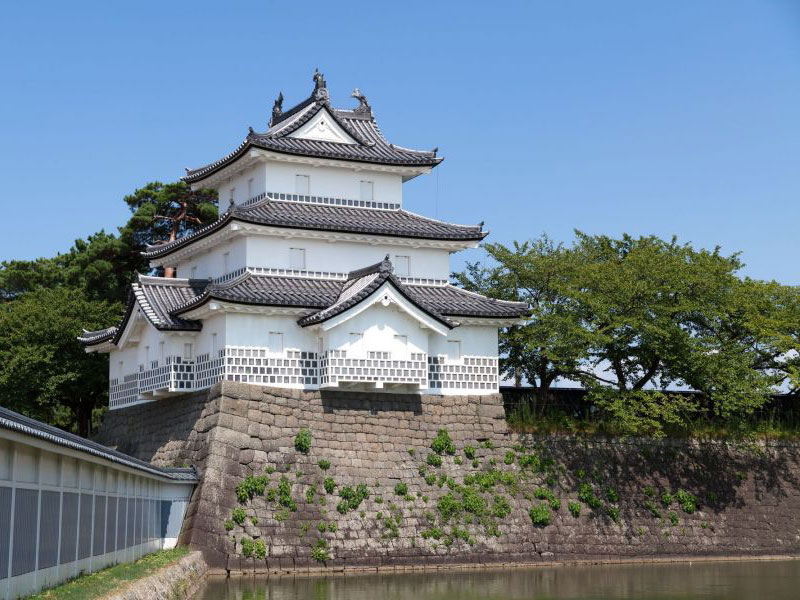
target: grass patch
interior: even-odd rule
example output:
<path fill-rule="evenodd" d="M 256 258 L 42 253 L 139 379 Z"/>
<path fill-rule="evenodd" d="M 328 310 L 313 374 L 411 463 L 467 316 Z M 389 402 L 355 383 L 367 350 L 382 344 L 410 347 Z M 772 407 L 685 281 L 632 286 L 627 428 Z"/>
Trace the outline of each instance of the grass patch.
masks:
<path fill-rule="evenodd" d="M 149 554 L 134 562 L 115 565 L 94 573 L 80 576 L 61 585 L 31 597 L 36 600 L 84 600 L 88 598 L 97 598 L 105 596 L 127 585 L 177 561 L 189 553 L 189 549 L 185 547 L 178 547 L 172 549 L 159 551 Z"/>

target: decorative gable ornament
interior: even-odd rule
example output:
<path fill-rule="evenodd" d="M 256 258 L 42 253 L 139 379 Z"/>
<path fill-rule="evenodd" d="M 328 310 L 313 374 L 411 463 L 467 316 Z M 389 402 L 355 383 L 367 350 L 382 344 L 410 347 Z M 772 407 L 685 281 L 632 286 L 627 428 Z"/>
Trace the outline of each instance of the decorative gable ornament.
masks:
<path fill-rule="evenodd" d="M 358 142 L 351 136 L 337 123 L 326 109 L 322 109 L 306 123 L 290 134 L 290 135 L 287 137 L 345 144 L 357 144 Z"/>

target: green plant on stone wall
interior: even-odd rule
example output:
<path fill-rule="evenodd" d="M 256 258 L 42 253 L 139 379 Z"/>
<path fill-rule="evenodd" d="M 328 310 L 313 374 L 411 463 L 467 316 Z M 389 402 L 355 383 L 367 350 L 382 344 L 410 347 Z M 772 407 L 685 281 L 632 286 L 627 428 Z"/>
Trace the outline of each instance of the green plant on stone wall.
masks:
<path fill-rule="evenodd" d="M 650 511 L 651 515 L 657 518 L 661 518 L 661 513 L 653 501 L 649 500 L 645 502 L 645 507 Z"/>
<path fill-rule="evenodd" d="M 548 504 L 543 503 L 533 506 L 529 511 L 529 515 L 533 524 L 538 527 L 543 527 L 550 524 L 552 516 L 550 508 Z"/>
<path fill-rule="evenodd" d="M 611 503 L 615 503 L 619 501 L 619 495 L 617 491 L 613 488 L 608 487 L 605 492 L 606 500 Z"/>
<path fill-rule="evenodd" d="M 655 489 L 651 486 L 649 485 L 644 488 L 644 494 L 649 498 L 653 498 L 655 495 Z"/>
<path fill-rule="evenodd" d="M 454 463 L 457 465 L 462 465 L 463 463 L 463 461 L 461 457 L 460 456 L 456 456 L 454 459 Z"/>
<path fill-rule="evenodd" d="M 487 439 L 482 443 L 483 448 L 488 449 L 494 449 L 494 445 L 492 441 L 493 440 Z"/>
<path fill-rule="evenodd" d="M 318 529 L 319 533 L 324 533 L 327 531 L 327 527 L 325 523 L 323 522 L 319 522 L 317 526 L 317 531 Z"/>
<path fill-rule="evenodd" d="M 574 501 L 568 502 L 568 509 L 572 516 L 576 518 L 580 517 L 581 509 L 582 505 L 578 502 Z"/>
<path fill-rule="evenodd" d="M 669 511 L 668 513 L 668 517 L 672 525 L 674 526 L 678 524 L 679 520 L 678 514 L 674 511 Z"/>
<path fill-rule="evenodd" d="M 287 477 L 284 474 L 279 481 L 277 491 L 278 504 L 294 512 L 297 510 L 297 505 L 291 496 L 292 486 Z"/>
<path fill-rule="evenodd" d="M 504 460 L 504 464 L 509 465 L 513 464 L 516 457 L 515 453 L 512 451 L 508 451 L 505 453 Z"/>
<path fill-rule="evenodd" d="M 323 483 L 323 486 L 327 494 L 333 494 L 336 487 L 335 481 L 330 477 L 326 477 Z"/>
<path fill-rule="evenodd" d="M 243 537 L 241 540 L 242 554 L 246 559 L 252 557 L 254 550 L 254 545 L 253 540 L 247 537 Z"/>
<path fill-rule="evenodd" d="M 311 553 L 311 557 L 315 560 L 319 562 L 324 562 L 330 559 L 330 556 L 328 550 L 328 545 L 325 539 L 320 538 L 312 547 Z"/>
<path fill-rule="evenodd" d="M 474 459 L 472 462 L 472 467 L 476 469 L 479 468 L 480 464 L 479 460 L 478 459 Z"/>
<path fill-rule="evenodd" d="M 255 558 L 260 559 L 264 559 L 266 556 L 266 547 L 264 542 L 259 539 L 254 542 L 254 546 L 253 553 Z"/>
<path fill-rule="evenodd" d="M 616 506 L 606 506 L 606 511 L 608 515 L 611 520 L 618 523 L 620 518 L 620 508 Z"/>
<path fill-rule="evenodd" d="M 234 527 L 234 523 L 231 519 L 227 519 L 224 523 L 224 527 L 226 531 L 231 531 Z"/>
<path fill-rule="evenodd" d="M 235 493 L 239 502 L 243 504 L 254 497 L 256 495 L 263 495 L 265 489 L 269 482 L 268 476 L 258 476 L 248 475 L 236 488 Z"/>
<path fill-rule="evenodd" d="M 408 493 L 408 488 L 407 484 L 403 482 L 400 482 L 395 485 L 394 491 L 396 495 L 405 497 Z"/>
<path fill-rule="evenodd" d="M 322 459 L 318 461 L 318 465 L 321 470 L 326 471 L 330 468 L 331 464 L 329 460 L 325 459 Z"/>
<path fill-rule="evenodd" d="M 504 518 L 510 514 L 512 509 L 510 504 L 507 499 L 503 496 L 499 494 L 495 494 L 493 497 L 492 514 L 495 517 L 500 518 Z"/>
<path fill-rule="evenodd" d="M 476 455 L 476 448 L 470 445 L 466 445 L 463 450 L 466 457 L 471 460 L 475 459 Z"/>
<path fill-rule="evenodd" d="M 693 514 L 697 509 L 697 501 L 695 496 L 683 490 L 679 490 L 676 494 L 676 500 L 683 510 L 685 512 L 688 514 Z"/>
<path fill-rule="evenodd" d="M 432 466 L 437 467 L 442 467 L 442 457 L 437 454 L 429 454 L 427 457 L 427 463 Z"/>
<path fill-rule="evenodd" d="M 246 518 L 246 514 L 245 510 L 240 507 L 237 507 L 233 509 L 231 516 L 231 520 L 235 523 L 241 526 L 244 524 Z"/>
<path fill-rule="evenodd" d="M 661 496 L 661 500 L 662 504 L 665 508 L 669 507 L 672 503 L 674 499 L 672 494 L 667 492 L 663 492 Z"/>
<path fill-rule="evenodd" d="M 317 488 L 315 487 L 309 487 L 306 491 L 306 499 L 308 503 L 313 503 L 317 492 Z"/>
<path fill-rule="evenodd" d="M 271 465 L 267 465 L 265 468 L 265 472 L 268 474 L 271 474 L 275 472 L 275 467 Z"/>
<path fill-rule="evenodd" d="M 431 448 L 436 454 L 440 455 L 445 453 L 451 455 L 455 454 L 456 448 L 446 429 L 439 429 L 436 436 L 431 443 Z"/>
<path fill-rule="evenodd" d="M 433 473 L 427 473 L 425 476 L 425 480 L 426 484 L 430 485 L 434 485 L 436 482 L 437 476 Z"/>
<path fill-rule="evenodd" d="M 304 428 L 299 431 L 294 440 L 294 446 L 297 451 L 304 454 L 308 454 L 311 448 L 312 444 L 312 438 L 311 433 L 308 429 Z"/>
<path fill-rule="evenodd" d="M 595 510 L 602 506 L 602 502 L 594 493 L 592 485 L 588 483 L 582 483 L 579 487 L 578 494 L 578 498 L 588 506 Z"/>

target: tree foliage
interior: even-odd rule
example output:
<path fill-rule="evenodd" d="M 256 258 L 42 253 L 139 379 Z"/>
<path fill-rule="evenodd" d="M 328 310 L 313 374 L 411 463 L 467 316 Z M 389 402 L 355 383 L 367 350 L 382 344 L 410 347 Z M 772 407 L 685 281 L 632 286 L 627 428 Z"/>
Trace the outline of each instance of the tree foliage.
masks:
<path fill-rule="evenodd" d="M 118 306 L 114 303 L 90 299 L 79 289 L 57 287 L 52 289 L 42 288 L 28 292 L 13 301 L 0 304 L 0 404 L 21 413 L 67 429 L 76 429 L 80 435 L 88 435 L 94 409 L 105 404 L 108 390 L 108 359 L 104 355 L 86 354 L 75 338 L 83 327 L 99 329 L 118 319 Z"/>
<path fill-rule="evenodd" d="M 800 339 L 800 297 L 796 288 L 742 278 L 737 274 L 743 265 L 737 255 L 724 256 L 719 249 L 707 250 L 652 236 L 615 238 L 577 233 L 571 248 L 555 244 L 545 236 L 510 248 L 496 243 L 484 246 L 495 266 L 472 264 L 454 279 L 463 286 L 497 298 L 529 301 L 532 313 L 527 325 L 509 327 L 502 333 L 505 374 L 520 373 L 539 390 L 541 400 L 556 377 L 581 383 L 589 390 L 589 399 L 614 419 L 625 432 L 657 432 L 703 413 L 734 420 L 761 406 L 780 385 L 799 385 L 800 361 L 797 350 Z M 668 391 L 688 388 L 701 393 L 692 397 Z"/>
<path fill-rule="evenodd" d="M 133 215 L 116 235 L 102 231 L 75 242 L 68 252 L 34 260 L 11 260 L 0 263 L 0 403 L 22 413 L 85 435 L 89 432 L 92 418 L 107 401 L 108 385 L 108 359 L 106 355 L 86 354 L 75 338 L 83 329 L 100 329 L 118 321 L 135 272 L 149 272 L 149 265 L 141 255 L 146 246 L 169 238 L 176 223 L 178 238 L 217 218 L 216 192 L 207 190 L 193 191 L 184 183 L 153 182 L 124 197 Z M 184 220 L 174 220 L 184 210 Z"/>

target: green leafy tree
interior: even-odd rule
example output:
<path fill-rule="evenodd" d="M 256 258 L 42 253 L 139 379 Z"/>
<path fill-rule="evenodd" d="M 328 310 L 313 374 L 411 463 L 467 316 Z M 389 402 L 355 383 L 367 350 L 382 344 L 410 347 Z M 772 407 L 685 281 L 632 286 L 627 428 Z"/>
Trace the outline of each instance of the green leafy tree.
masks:
<path fill-rule="evenodd" d="M 26 293 L 12 301 L 0 304 L 0 404 L 14 410 L 85 436 L 89 434 L 93 415 L 107 402 L 108 384 L 107 356 L 95 354 L 86 354 L 75 338 L 82 328 L 102 328 L 118 319 L 118 304 L 89 299 L 82 290 L 58 287 L 51 289 L 43 288 Z"/>
<path fill-rule="evenodd" d="M 124 198 L 133 214 L 126 226 L 121 229 L 122 238 L 128 241 L 138 251 L 158 242 L 171 241 L 189 234 L 217 219 L 218 215 L 218 198 L 215 190 L 205 189 L 192 190 L 190 186 L 183 182 L 168 183 L 150 182 Z"/>
<path fill-rule="evenodd" d="M 454 279 L 463 287 L 495 298 L 527 302 L 531 309 L 531 318 L 527 324 L 508 327 L 501 333 L 500 348 L 505 376 L 513 376 L 518 386 L 523 376 L 536 389 L 540 411 L 546 406 L 549 388 L 557 378 L 574 376 L 581 362 L 588 357 L 588 335 L 581 323 L 575 302 L 566 292 L 581 259 L 579 253 L 569 252 L 544 235 L 537 239 L 522 243 L 515 242 L 511 248 L 501 244 L 487 244 L 483 247 L 498 266 L 489 268 L 474 264 L 468 266 L 466 272 L 454 274 Z"/>

